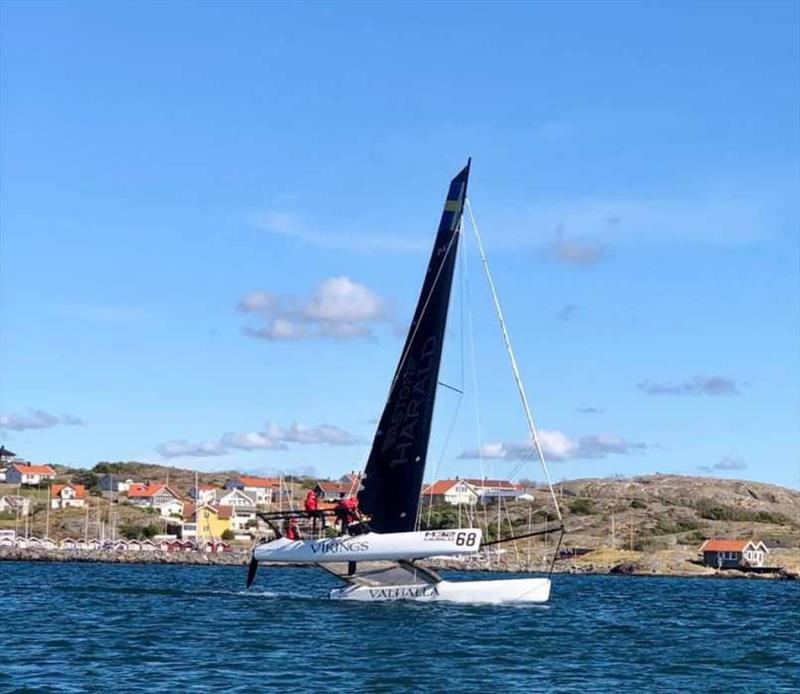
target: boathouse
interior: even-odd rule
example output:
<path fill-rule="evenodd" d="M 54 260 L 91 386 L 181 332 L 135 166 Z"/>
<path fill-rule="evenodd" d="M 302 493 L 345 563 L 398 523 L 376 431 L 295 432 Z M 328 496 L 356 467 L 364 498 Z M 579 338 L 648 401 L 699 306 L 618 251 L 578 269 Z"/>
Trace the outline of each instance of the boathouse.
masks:
<path fill-rule="evenodd" d="M 700 548 L 703 555 L 703 563 L 714 568 L 732 568 L 759 567 L 763 566 L 764 560 L 769 551 L 765 544 L 761 541 L 717 539 L 707 539 Z"/>

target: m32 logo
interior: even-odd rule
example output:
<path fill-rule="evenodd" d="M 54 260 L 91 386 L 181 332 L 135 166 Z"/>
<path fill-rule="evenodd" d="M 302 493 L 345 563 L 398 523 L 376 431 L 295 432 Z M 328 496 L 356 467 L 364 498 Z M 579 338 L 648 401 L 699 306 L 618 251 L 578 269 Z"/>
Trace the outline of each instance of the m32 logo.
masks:
<path fill-rule="evenodd" d="M 476 546 L 478 542 L 478 531 L 460 531 L 448 530 L 446 531 L 427 531 L 423 538 L 424 541 L 445 542 L 454 542 L 457 547 L 466 547 L 471 548 Z"/>

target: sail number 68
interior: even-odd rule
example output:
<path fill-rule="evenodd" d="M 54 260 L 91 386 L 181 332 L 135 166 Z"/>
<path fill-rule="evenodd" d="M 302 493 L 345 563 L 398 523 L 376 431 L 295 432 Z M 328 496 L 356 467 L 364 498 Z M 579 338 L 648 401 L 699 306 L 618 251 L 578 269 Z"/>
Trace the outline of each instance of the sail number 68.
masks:
<path fill-rule="evenodd" d="M 456 542 L 454 543 L 458 546 L 463 546 L 472 547 L 476 544 L 477 538 L 477 533 L 473 532 L 459 532 L 456 537 Z"/>

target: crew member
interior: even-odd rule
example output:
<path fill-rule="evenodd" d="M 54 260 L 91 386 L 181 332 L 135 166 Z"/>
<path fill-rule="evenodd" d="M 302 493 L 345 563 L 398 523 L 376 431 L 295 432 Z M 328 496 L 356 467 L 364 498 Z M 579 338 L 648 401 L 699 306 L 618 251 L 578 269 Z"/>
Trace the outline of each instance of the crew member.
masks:
<path fill-rule="evenodd" d="M 309 518 L 312 518 L 312 531 L 316 532 L 317 524 L 317 520 L 319 517 L 321 524 L 321 529 L 325 530 L 325 523 L 324 514 L 319 509 L 317 496 L 314 490 L 310 489 L 307 493 L 304 502 L 304 508 Z"/>
<path fill-rule="evenodd" d="M 335 509 L 336 518 L 341 522 L 341 530 L 342 534 L 348 534 L 348 529 L 351 524 L 359 521 L 358 501 L 356 497 L 347 497 L 338 502 Z"/>
<path fill-rule="evenodd" d="M 294 517 L 290 517 L 286 523 L 286 527 L 284 535 L 286 539 L 293 540 L 300 540 L 301 538 L 300 532 L 297 523 L 296 519 Z"/>

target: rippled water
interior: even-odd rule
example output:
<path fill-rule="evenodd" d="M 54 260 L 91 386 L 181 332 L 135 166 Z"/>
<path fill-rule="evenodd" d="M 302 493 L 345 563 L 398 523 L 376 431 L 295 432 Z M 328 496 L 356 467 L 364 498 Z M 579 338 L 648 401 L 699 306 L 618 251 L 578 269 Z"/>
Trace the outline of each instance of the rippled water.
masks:
<path fill-rule="evenodd" d="M 552 601 L 546 606 L 473 606 L 411 603 L 355 604 L 321 599 L 337 581 L 316 569 L 262 569 L 253 591 L 243 591 L 245 568 L 158 565 L 53 564 L 0 562 L 0 623 L 3 633 L 0 655 L 0 691 L 204 691 L 219 688 L 231 691 L 427 691 L 597 691 L 631 687 L 649 691 L 787 691 L 800 689 L 800 583 L 734 580 L 581 576 L 555 576 Z"/>

